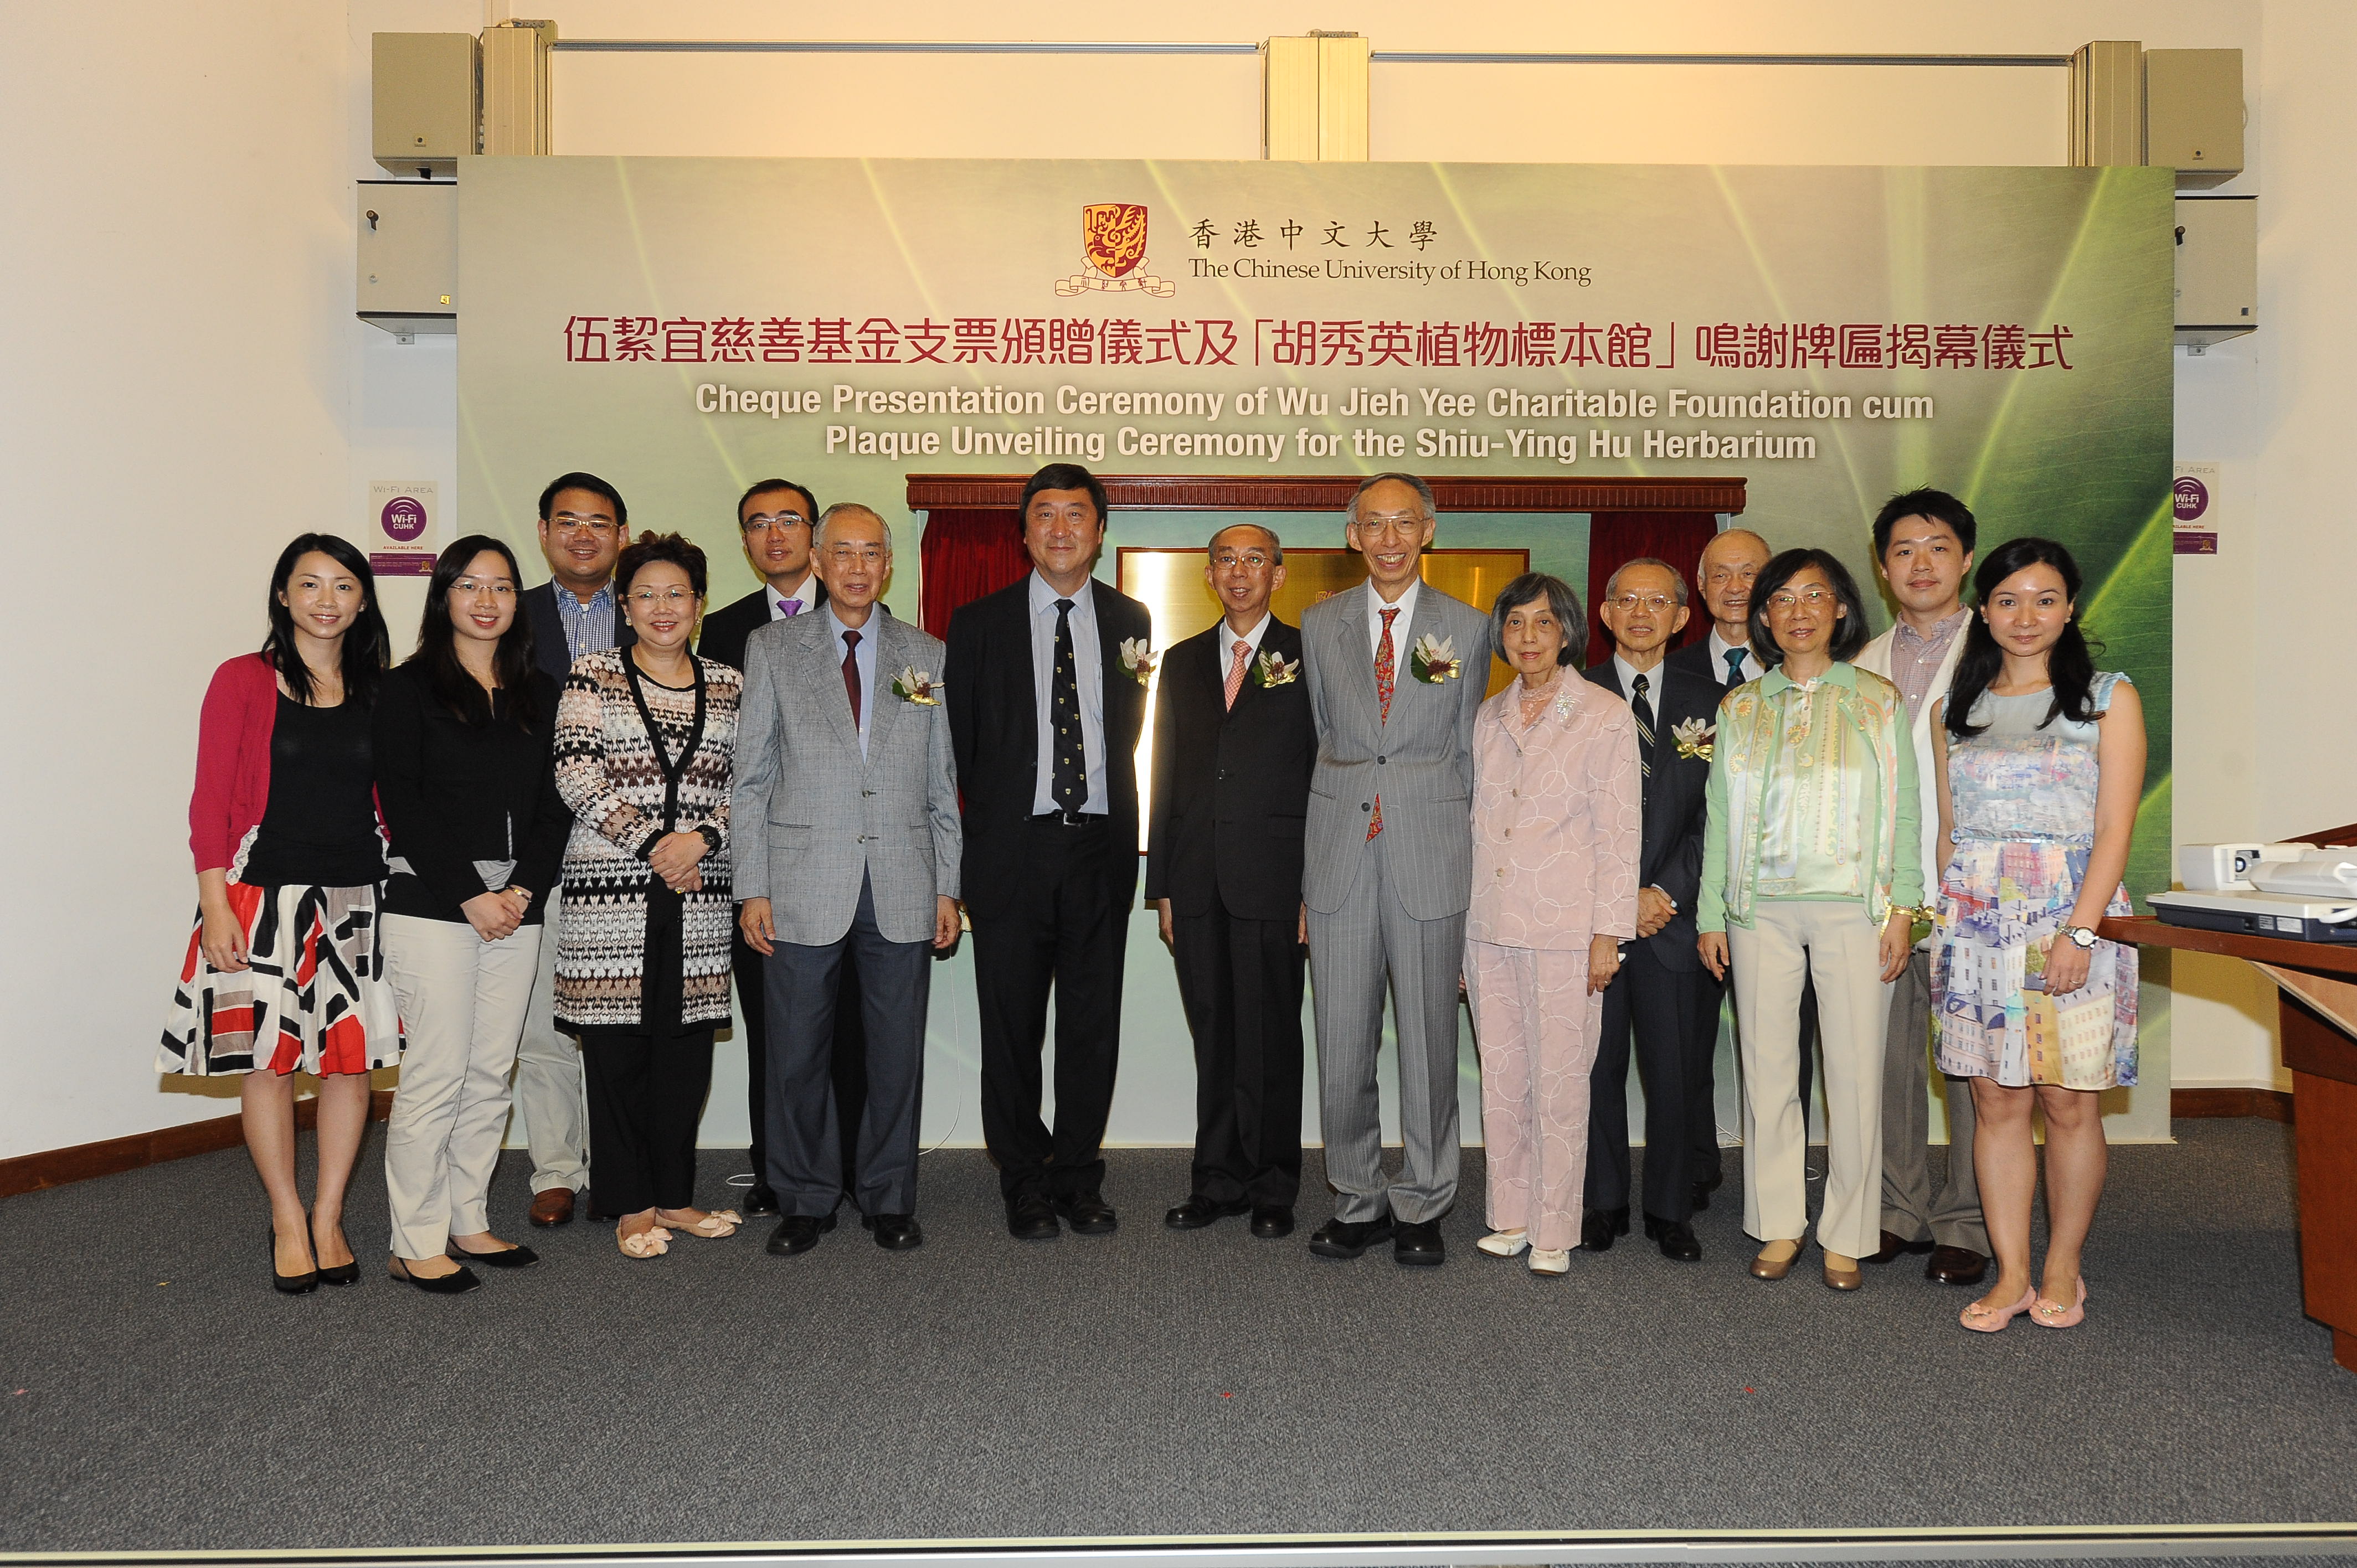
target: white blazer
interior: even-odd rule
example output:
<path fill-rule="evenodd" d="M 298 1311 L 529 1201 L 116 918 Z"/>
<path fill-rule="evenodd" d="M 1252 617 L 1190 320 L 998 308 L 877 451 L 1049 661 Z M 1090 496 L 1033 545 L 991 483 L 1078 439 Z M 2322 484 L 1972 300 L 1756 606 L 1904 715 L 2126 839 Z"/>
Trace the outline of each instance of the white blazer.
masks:
<path fill-rule="evenodd" d="M 1932 729 L 1935 706 L 1950 691 L 1969 630 L 1969 626 L 1960 628 L 1935 672 L 1912 723 L 1911 733 L 1916 752 L 1921 799 L 1921 835 L 1925 904 L 1936 903 L 1940 886 L 1938 869 L 1943 855 L 1938 834 L 1938 797 Z M 1894 681 L 1892 650 L 1897 628 L 1895 625 L 1868 643 L 1854 660 L 1855 666 Z"/>

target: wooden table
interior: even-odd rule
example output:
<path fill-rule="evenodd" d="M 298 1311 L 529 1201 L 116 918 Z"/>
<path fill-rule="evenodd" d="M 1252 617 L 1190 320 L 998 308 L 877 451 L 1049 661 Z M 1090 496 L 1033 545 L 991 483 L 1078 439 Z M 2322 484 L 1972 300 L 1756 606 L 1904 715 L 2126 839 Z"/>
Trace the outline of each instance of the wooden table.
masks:
<path fill-rule="evenodd" d="M 2235 957 L 2255 963 L 2278 984 L 2282 1059 L 2294 1075 L 2298 1191 L 2305 1311 L 2333 1330 L 2334 1361 L 2357 1372 L 2357 943 L 2346 947 L 2173 926 L 2147 918 L 2108 918 L 2098 932 L 2112 941 Z"/>

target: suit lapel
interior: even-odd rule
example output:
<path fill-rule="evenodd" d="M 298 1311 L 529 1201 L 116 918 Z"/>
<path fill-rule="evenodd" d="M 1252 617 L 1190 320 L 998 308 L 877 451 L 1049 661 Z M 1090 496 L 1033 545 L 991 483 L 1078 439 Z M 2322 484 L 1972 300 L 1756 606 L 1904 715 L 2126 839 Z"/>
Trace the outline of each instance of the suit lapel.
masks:
<path fill-rule="evenodd" d="M 900 625 L 880 603 L 875 605 L 870 625 L 875 638 L 876 660 L 873 686 L 868 697 L 870 705 L 868 758 L 881 757 L 888 734 L 899 718 L 905 701 L 892 693 L 891 684 L 906 660 Z"/>
<path fill-rule="evenodd" d="M 842 681 L 839 658 L 835 654 L 836 643 L 826 616 L 808 613 L 791 618 L 800 636 L 805 682 L 818 693 L 817 703 L 835 739 L 856 752 L 859 740 L 851 716 L 848 696 Z"/>
<path fill-rule="evenodd" d="M 1030 622 L 1031 573 L 1028 574 L 1006 594 L 1001 634 L 1006 644 L 1007 656 L 1003 661 L 1002 688 L 1012 709 L 1012 721 L 1022 739 L 1017 755 L 1027 759 L 1034 756 L 1039 743 L 1038 706 Z"/>
<path fill-rule="evenodd" d="M 1371 651 L 1369 618 L 1373 596 L 1372 588 L 1363 585 L 1351 590 L 1343 613 L 1337 618 L 1335 633 L 1338 668 L 1355 669 L 1359 673 L 1345 682 L 1345 689 L 1361 704 L 1371 731 L 1380 731 L 1383 722 L 1382 705 Z"/>

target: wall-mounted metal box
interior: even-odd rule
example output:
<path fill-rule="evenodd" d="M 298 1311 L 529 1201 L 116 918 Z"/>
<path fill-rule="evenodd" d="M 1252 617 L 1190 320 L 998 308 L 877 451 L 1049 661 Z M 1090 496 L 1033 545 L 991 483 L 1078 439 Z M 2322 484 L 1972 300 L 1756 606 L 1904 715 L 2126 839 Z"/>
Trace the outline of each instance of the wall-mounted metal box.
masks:
<path fill-rule="evenodd" d="M 423 169 L 451 174 L 458 158 L 474 155 L 478 149 L 480 91 L 478 45 L 474 36 L 463 33 L 377 33 L 371 36 L 372 157 L 387 170 L 403 175 Z"/>
<path fill-rule="evenodd" d="M 455 333 L 457 306 L 457 193 L 455 182 L 363 181 L 357 183 L 357 313 L 362 320 L 400 335 Z"/>
<path fill-rule="evenodd" d="M 2179 197 L 2175 203 L 2176 267 L 2176 342 L 2201 347 L 2250 332 L 2256 328 L 2256 199 L 2244 197 Z"/>
<path fill-rule="evenodd" d="M 2145 50 L 2147 165 L 2176 169 L 2179 188 L 2200 188 L 2221 184 L 2243 172 L 2244 163 L 2242 51 L 2229 48 Z"/>

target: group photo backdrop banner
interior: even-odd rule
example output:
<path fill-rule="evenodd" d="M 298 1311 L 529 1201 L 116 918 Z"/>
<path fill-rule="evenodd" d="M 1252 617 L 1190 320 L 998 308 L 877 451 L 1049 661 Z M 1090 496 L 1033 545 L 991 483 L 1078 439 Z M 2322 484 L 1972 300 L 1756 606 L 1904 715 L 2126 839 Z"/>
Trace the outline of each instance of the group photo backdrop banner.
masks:
<path fill-rule="evenodd" d="M 459 517 L 537 561 L 534 499 L 551 477 L 585 468 L 617 484 L 637 528 L 685 532 L 710 555 L 715 607 L 757 585 L 737 541 L 734 502 L 753 479 L 777 475 L 882 512 L 895 532 L 892 612 L 920 621 L 922 516 L 906 505 L 909 474 L 1017 474 L 1061 459 L 1106 474 L 1344 478 L 1391 469 L 1448 477 L 1741 479 L 1746 510 L 1721 521 L 1836 553 L 1858 577 L 1876 631 L 1891 619 L 1872 564 L 1867 525 L 1888 495 L 1921 484 L 1955 491 L 1976 511 L 1982 548 L 2030 532 L 2064 541 L 2084 570 L 2082 610 L 2102 667 L 2127 671 L 2145 701 L 2151 750 L 2128 883 L 2137 897 L 2169 885 L 2173 185 L 2168 170 L 485 156 L 460 175 Z M 1113 1144 L 1191 1142 L 1192 1060 L 1168 958 L 1145 910 L 1133 920 Z M 980 1142 L 971 958 L 961 949 L 936 986 L 927 1071 L 926 1142 Z M 1522 550 L 1589 596 L 1587 515 L 1517 513 L 1445 511 L 1437 546 Z M 2168 1137 L 2167 990 L 2146 985 L 2143 1087 L 2106 1101 L 2115 1138 Z M 1228 514 L 1114 508 L 1097 575 L 1114 582 L 1121 549 L 1196 548 Z M 703 1132 L 709 1145 L 745 1142 L 741 1055 L 724 1049 Z M 1341 547 L 1339 513 L 1269 511 L 1288 547 Z M 1467 1139 L 1479 1141 L 1478 1068 L 1469 1033 L 1461 1058 Z"/>

